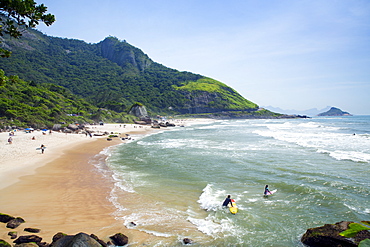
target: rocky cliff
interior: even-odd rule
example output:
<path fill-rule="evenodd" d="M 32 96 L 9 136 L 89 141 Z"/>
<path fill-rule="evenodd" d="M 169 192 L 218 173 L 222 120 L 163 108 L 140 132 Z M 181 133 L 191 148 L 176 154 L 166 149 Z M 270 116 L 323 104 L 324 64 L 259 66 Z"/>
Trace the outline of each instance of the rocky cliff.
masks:
<path fill-rule="evenodd" d="M 106 58 L 124 68 L 127 67 L 132 67 L 136 69 L 141 72 L 150 66 L 154 62 L 150 58 L 139 49 L 132 46 L 125 41 L 120 41 L 116 38 L 112 37 L 108 37 L 98 44 L 99 48 L 100 46 L 102 56 Z"/>

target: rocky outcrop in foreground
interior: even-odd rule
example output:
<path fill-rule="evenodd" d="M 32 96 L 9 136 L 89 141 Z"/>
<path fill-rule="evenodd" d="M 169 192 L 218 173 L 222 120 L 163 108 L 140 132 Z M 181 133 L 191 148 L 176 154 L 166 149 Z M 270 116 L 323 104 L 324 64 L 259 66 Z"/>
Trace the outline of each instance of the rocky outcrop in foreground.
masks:
<path fill-rule="evenodd" d="M 19 236 L 18 238 L 18 232 L 13 230 L 7 233 L 10 239 L 15 239 L 13 242 L 15 247 L 63 247 L 67 246 L 90 247 L 94 247 L 123 246 L 128 244 L 128 237 L 121 233 L 117 233 L 109 237 L 110 241 L 106 243 L 93 234 L 79 233 L 75 235 L 68 235 L 61 232 L 54 235 L 51 243 L 42 242 L 42 237 L 33 234 L 29 235 Z M 15 217 L 8 215 L 4 214 L 0 214 L 0 222 L 5 223 L 7 228 L 14 229 L 19 227 L 25 220 L 19 217 Z M 0 247 L 9 247 L 14 246 L 6 241 L 7 240 L 0 239 Z M 31 233 L 37 233 L 41 231 L 40 229 L 32 228 L 25 228 L 24 231 Z"/>
<path fill-rule="evenodd" d="M 13 241 L 14 245 L 10 244 L 7 240 L 0 239 L 0 247 L 68 247 L 104 247 L 123 246 L 127 245 L 129 241 L 127 236 L 121 233 L 117 233 L 109 237 L 110 241 L 106 242 L 100 239 L 94 234 L 88 234 L 81 232 L 75 235 L 68 235 L 64 233 L 60 232 L 55 234 L 52 239 L 51 243 L 42 242 L 42 237 L 33 234 L 29 235 L 19 236 L 18 238 L 18 232 L 13 230 L 13 231 L 8 232 L 8 235 L 11 240 L 16 239 Z M 14 217 L 9 215 L 0 213 L 0 222 L 7 224 L 6 227 L 12 229 L 18 228 L 21 224 L 25 222 L 22 218 L 18 217 Z M 42 230 L 35 228 L 24 228 L 25 232 L 34 233 L 38 233 Z M 194 242 L 190 239 L 186 238 L 181 242 L 184 244 L 191 244 Z M 136 226 L 135 222 L 130 224 Z"/>
<path fill-rule="evenodd" d="M 313 228 L 308 229 L 301 239 L 301 242 L 308 246 L 313 247 L 356 247 L 363 240 L 370 238 L 370 231 L 362 231 L 358 233 L 355 237 L 351 238 L 347 238 L 338 234 L 348 229 L 349 224 L 354 222 L 347 221 L 343 221 L 333 224 L 325 224 L 324 226 Z"/>

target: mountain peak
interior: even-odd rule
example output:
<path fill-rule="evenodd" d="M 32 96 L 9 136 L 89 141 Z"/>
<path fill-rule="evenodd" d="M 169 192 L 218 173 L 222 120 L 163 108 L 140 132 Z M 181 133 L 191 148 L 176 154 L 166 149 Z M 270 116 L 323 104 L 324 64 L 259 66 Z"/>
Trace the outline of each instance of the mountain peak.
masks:
<path fill-rule="evenodd" d="M 150 66 L 154 62 L 150 58 L 139 49 L 131 45 L 125 41 L 121 41 L 117 38 L 111 36 L 106 38 L 98 44 L 101 50 L 102 56 L 113 62 L 114 62 L 123 68 L 132 69 L 142 72 L 143 71 Z"/>

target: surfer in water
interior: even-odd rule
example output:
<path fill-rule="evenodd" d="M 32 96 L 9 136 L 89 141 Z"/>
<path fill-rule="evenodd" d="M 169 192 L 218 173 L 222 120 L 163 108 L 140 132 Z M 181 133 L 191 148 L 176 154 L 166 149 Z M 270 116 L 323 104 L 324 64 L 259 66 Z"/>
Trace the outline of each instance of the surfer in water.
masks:
<path fill-rule="evenodd" d="M 230 197 L 232 196 L 228 195 L 226 199 L 224 201 L 222 205 L 223 207 L 227 207 L 229 203 L 232 207 L 232 201 Z"/>
<path fill-rule="evenodd" d="M 268 185 L 266 185 L 265 188 L 264 192 L 264 196 L 267 196 L 271 193 L 268 187 Z"/>

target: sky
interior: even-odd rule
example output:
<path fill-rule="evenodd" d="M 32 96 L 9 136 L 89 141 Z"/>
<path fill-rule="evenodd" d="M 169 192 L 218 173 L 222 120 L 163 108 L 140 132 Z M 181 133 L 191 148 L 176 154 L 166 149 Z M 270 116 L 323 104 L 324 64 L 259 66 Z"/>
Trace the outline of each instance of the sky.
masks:
<path fill-rule="evenodd" d="M 261 106 L 270 106 L 302 111 L 313 108 L 322 109 L 328 106 L 336 107 L 356 115 L 370 115 L 370 0 L 364 0 L 198 0 L 36 0 L 37 4 L 44 3 L 48 8 L 48 12 L 55 15 L 57 21 L 51 26 L 40 25 L 36 28 L 49 36 L 78 39 L 90 43 L 98 43 L 110 35 L 123 40 L 140 49 L 154 61 L 174 69 L 196 73 L 221 81 L 234 89 L 247 99 Z"/>

